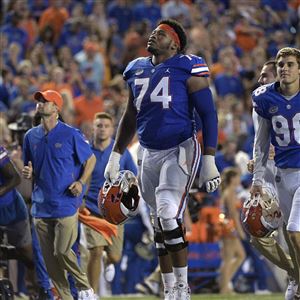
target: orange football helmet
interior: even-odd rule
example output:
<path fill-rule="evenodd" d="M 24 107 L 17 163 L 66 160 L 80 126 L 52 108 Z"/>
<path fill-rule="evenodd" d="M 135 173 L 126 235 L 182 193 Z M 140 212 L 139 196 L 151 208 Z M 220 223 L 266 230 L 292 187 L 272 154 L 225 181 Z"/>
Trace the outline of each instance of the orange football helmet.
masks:
<path fill-rule="evenodd" d="M 253 198 L 250 197 L 244 202 L 242 210 L 242 223 L 244 228 L 246 232 L 255 237 L 264 237 L 268 236 L 275 230 L 279 227 L 282 221 L 282 215 L 281 211 L 279 207 L 276 193 L 273 188 L 267 186 L 263 186 L 263 196 L 258 195 Z"/>
<path fill-rule="evenodd" d="M 103 186 L 99 193 L 98 198 L 98 205 L 100 212 L 104 219 L 111 223 L 116 225 L 124 223 L 130 217 L 136 215 L 136 210 L 139 204 L 139 200 L 137 180 L 134 174 L 130 171 L 120 171 L 117 179 L 113 182 L 105 181 Z"/>

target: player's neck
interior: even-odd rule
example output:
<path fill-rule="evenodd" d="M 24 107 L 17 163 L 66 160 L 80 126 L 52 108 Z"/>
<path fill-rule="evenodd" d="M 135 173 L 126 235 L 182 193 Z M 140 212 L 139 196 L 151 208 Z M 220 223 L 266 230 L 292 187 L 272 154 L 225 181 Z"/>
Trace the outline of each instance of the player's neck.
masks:
<path fill-rule="evenodd" d="M 292 96 L 299 92 L 299 81 L 295 81 L 294 83 L 290 84 L 283 84 L 281 83 L 279 87 L 279 91 L 282 95 L 287 96 Z"/>
<path fill-rule="evenodd" d="M 105 140 L 99 140 L 95 139 L 94 142 L 94 146 L 95 148 L 100 150 L 102 151 L 107 148 L 110 144 L 111 142 L 111 138 L 109 138 Z"/>
<path fill-rule="evenodd" d="M 153 55 L 151 60 L 153 65 L 157 65 L 164 62 L 165 61 L 170 58 L 174 56 L 175 55 L 176 55 L 175 51 L 174 53 L 166 53 L 157 55 Z"/>

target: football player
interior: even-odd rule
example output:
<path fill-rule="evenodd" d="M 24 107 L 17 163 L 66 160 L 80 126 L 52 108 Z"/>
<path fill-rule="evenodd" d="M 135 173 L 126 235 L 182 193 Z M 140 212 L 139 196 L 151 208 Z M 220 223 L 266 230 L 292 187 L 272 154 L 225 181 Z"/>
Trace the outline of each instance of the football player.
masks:
<path fill-rule="evenodd" d="M 153 56 L 138 58 L 128 64 L 123 75 L 129 86 L 129 97 L 126 109 L 119 126 L 115 143 L 104 174 L 107 179 L 114 180 L 118 175 L 120 157 L 133 137 L 137 128 L 140 145 L 138 153 L 139 182 L 142 196 L 149 205 L 153 215 L 155 234 L 155 241 L 161 268 L 165 299 L 190 299 L 190 291 L 187 281 L 187 244 L 182 223 L 183 215 L 186 205 L 188 192 L 194 180 L 200 160 L 200 146 L 195 137 L 194 122 L 194 109 L 200 115 L 203 125 L 204 152 L 202 158 L 202 167 L 200 173 L 200 185 L 204 184 L 208 193 L 216 190 L 220 183 L 220 176 L 215 164 L 215 150 L 217 142 L 217 115 L 208 81 L 209 70 L 203 58 L 193 55 L 183 55 L 187 42 L 187 38 L 183 28 L 177 21 L 167 19 L 161 21 L 151 34 L 146 48 Z"/>
<path fill-rule="evenodd" d="M 252 236 L 251 237 L 250 241 L 255 248 L 264 256 L 268 259 L 274 264 L 280 268 L 284 269 L 288 273 L 289 277 L 289 281 L 285 295 L 285 300 L 293 299 L 295 293 L 298 285 L 294 279 L 295 276 L 293 263 L 290 256 L 287 254 L 277 242 L 273 235 L 269 235 L 271 236 L 260 238 Z M 276 78 L 276 64 L 273 60 L 265 63 L 262 68 L 259 78 L 258 82 L 260 86 L 274 82 L 275 82 Z M 270 146 L 269 156 L 264 176 L 264 181 L 271 186 L 275 186 L 275 179 L 276 169 L 274 161 L 274 147 Z M 255 129 L 257 129 L 257 122 L 258 116 L 254 109 L 253 112 L 253 117 Z M 288 245 L 290 246 L 290 242 L 287 236 L 286 227 L 284 223 L 283 228 L 284 235 Z M 248 165 L 249 172 L 253 173 L 253 165 L 254 161 L 251 160 Z"/>
<path fill-rule="evenodd" d="M 276 64 L 278 81 L 258 88 L 252 94 L 254 108 L 258 116 L 257 121 L 258 121 L 254 145 L 254 173 L 252 186 L 250 191 L 253 197 L 258 194 L 262 196 L 262 188 L 269 152 L 269 141 L 275 147 L 275 164 L 277 168 L 275 182 L 281 209 L 283 213 L 284 221 L 287 225 L 288 238 L 291 242 L 291 255 L 295 268 L 294 277 L 298 285 L 299 283 L 300 253 L 300 191 L 299 187 L 300 167 L 300 137 L 299 133 L 300 107 L 299 81 L 300 75 L 300 50 L 287 47 L 280 49 L 276 56 Z M 300 298 L 299 284 L 298 289 L 294 298 Z"/>

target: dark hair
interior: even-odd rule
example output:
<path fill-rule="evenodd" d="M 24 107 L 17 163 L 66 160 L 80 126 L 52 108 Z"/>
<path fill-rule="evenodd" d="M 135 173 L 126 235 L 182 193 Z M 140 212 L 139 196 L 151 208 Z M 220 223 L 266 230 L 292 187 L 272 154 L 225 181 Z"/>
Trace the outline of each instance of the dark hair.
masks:
<path fill-rule="evenodd" d="M 40 113 L 39 112 L 35 112 L 34 116 L 33 114 L 32 124 L 33 126 L 37 126 L 41 124 L 41 121 L 42 117 Z"/>
<path fill-rule="evenodd" d="M 270 60 L 266 62 L 262 65 L 265 66 L 269 66 L 271 67 L 271 71 L 273 74 L 275 78 L 277 75 L 276 67 L 276 63 L 275 60 Z"/>
<path fill-rule="evenodd" d="M 41 124 L 42 116 L 39 112 L 36 112 L 33 117 L 32 120 L 32 124 L 33 126 L 37 126 Z M 65 123 L 65 122 L 61 114 L 59 112 L 58 116 L 58 120 Z"/>
<path fill-rule="evenodd" d="M 187 44 L 187 36 L 183 27 L 180 23 L 175 20 L 171 19 L 162 19 L 157 25 L 164 24 L 168 25 L 174 29 L 178 36 L 180 41 L 180 47 L 179 52 L 184 52 L 185 49 Z"/>
<path fill-rule="evenodd" d="M 2 77 L 6 77 L 7 75 L 8 73 L 9 75 L 9 70 L 7 69 L 2 69 L 1 72 Z"/>

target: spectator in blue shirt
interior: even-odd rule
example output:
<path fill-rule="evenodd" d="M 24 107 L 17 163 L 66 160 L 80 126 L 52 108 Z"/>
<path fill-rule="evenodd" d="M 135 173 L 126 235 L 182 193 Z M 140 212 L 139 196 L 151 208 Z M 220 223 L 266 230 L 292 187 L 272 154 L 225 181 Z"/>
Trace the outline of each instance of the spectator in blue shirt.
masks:
<path fill-rule="evenodd" d="M 18 44 L 20 47 L 22 53 L 21 57 L 24 59 L 28 41 L 28 35 L 25 30 L 19 27 L 20 22 L 22 17 L 17 13 L 14 13 L 11 18 L 11 22 L 10 23 L 5 25 L 1 28 L 0 33 L 6 35 L 8 39 L 8 43 L 9 45 L 14 42 Z"/>
<path fill-rule="evenodd" d="M 152 0 L 145 0 L 140 3 L 138 3 L 133 7 L 133 11 L 134 21 L 137 22 L 141 22 L 145 20 L 146 20 L 150 21 L 152 30 L 156 26 L 157 22 L 161 19 L 161 10 L 159 5 Z"/>
<path fill-rule="evenodd" d="M 222 150 L 217 152 L 216 155 L 215 162 L 216 160 L 216 165 L 220 173 L 226 168 L 229 167 L 236 167 L 235 157 L 237 152 L 237 142 L 235 138 L 228 138 L 224 144 Z"/>
<path fill-rule="evenodd" d="M 3 105 L 7 110 L 10 107 L 11 103 L 10 104 L 11 98 L 11 91 L 12 83 L 11 85 L 12 79 L 12 73 L 7 69 L 2 69 L 1 72 L 2 81 L 0 84 L 0 107 L 2 103 Z"/>
<path fill-rule="evenodd" d="M 85 206 L 91 211 L 92 215 L 100 217 L 97 203 L 99 190 L 101 189 L 105 181 L 104 175 L 104 171 L 113 147 L 114 141 L 112 138 L 114 131 L 114 121 L 111 115 L 105 112 L 95 113 L 93 124 L 93 141 L 92 150 L 96 158 L 96 164 L 92 174 L 89 189 L 86 196 Z M 112 280 L 114 269 L 113 264 L 120 262 L 123 245 L 123 241 L 124 225 L 118 225 L 118 236 L 112 238 L 112 245 L 109 245 L 105 239 L 97 232 L 89 227 L 85 225 L 87 244 L 90 254 L 88 264 L 88 277 L 91 285 L 95 292 L 99 293 L 99 278 L 101 270 L 101 261 L 104 249 L 107 253 L 107 257 L 105 273 L 107 280 Z M 132 157 L 127 149 L 122 156 L 120 162 L 120 170 L 129 170 L 136 174 L 137 174 L 137 169 Z"/>
<path fill-rule="evenodd" d="M 234 70 L 233 68 L 232 61 L 230 58 L 226 57 L 223 61 L 224 72 L 221 74 L 217 75 L 214 81 L 214 83 L 218 96 L 224 97 L 229 94 L 233 94 L 237 97 L 239 97 L 243 96 L 244 90 L 244 88 L 241 80 L 237 74 L 234 74 Z"/>
<path fill-rule="evenodd" d="M 86 37 L 87 33 L 80 18 L 74 18 L 64 24 L 63 30 L 58 43 L 58 47 L 66 46 L 70 48 L 72 52 L 73 55 L 75 55 L 83 49 L 82 42 Z"/>
<path fill-rule="evenodd" d="M 271 9 L 277 12 L 287 12 L 288 8 L 288 1 L 284 0 L 279 0 L 275 1 L 269 0 L 261 0 L 261 7 L 269 6 Z"/>
<path fill-rule="evenodd" d="M 25 134 L 23 147 L 24 165 L 22 172 L 25 178 L 33 178 L 34 186 L 32 196 L 32 207 L 31 211 L 49 276 L 63 300 L 73 300 L 66 275 L 67 271 L 73 276 L 77 286 L 79 299 L 96 299 L 94 293 L 88 282 L 87 276 L 79 267 L 75 253 L 71 248 L 78 236 L 78 209 L 82 201 L 86 183 L 92 172 L 96 161 L 88 143 L 78 130 L 58 120 L 63 104 L 62 96 L 58 92 L 51 90 L 43 92 L 35 92 L 34 97 L 37 102 L 37 110 L 41 117 L 41 124 L 31 129 Z"/>
<path fill-rule="evenodd" d="M 117 21 L 119 30 L 121 34 L 123 34 L 129 29 L 131 24 L 133 20 L 133 15 L 131 7 L 127 5 L 125 0 L 115 0 L 117 1 L 112 1 L 108 6 L 107 10 L 107 14 L 109 19 L 116 19 Z"/>

